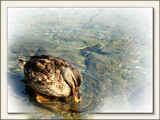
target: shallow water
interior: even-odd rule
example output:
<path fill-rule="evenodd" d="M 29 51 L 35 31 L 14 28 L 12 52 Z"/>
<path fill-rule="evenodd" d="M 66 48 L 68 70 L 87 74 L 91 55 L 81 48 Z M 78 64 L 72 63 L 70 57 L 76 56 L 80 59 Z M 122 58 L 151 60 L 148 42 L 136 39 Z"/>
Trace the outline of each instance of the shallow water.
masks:
<path fill-rule="evenodd" d="M 73 8 L 8 8 L 8 87 L 8 113 L 31 113 L 33 118 L 37 119 L 42 118 L 63 118 L 67 119 L 76 118 L 80 119 L 83 118 L 90 118 L 89 113 L 116 113 L 123 112 L 127 113 L 148 112 L 152 112 L 152 18 L 152 8 Z M 48 102 L 41 104 L 37 103 L 33 90 L 27 87 L 23 81 L 23 70 L 17 65 L 18 58 L 29 59 L 22 55 L 35 55 L 39 48 L 41 48 L 40 53 L 59 57 L 64 59 L 81 71 L 83 80 L 80 89 L 80 94 L 82 99 L 81 103 L 76 104 L 73 100 L 73 96 L 63 99 L 56 98 Z"/>

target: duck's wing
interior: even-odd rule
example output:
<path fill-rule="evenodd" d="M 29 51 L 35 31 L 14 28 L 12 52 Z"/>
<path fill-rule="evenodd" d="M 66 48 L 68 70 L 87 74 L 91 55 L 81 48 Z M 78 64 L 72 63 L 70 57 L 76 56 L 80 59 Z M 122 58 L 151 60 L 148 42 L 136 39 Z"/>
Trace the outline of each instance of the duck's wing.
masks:
<path fill-rule="evenodd" d="M 47 77 L 53 74 L 54 69 L 55 67 L 54 62 L 51 61 L 47 59 L 39 58 L 33 58 L 29 60 L 25 65 L 25 75 L 31 75 L 32 78 L 37 79 L 36 76 L 38 76 L 39 73 L 39 75 L 42 74 Z"/>

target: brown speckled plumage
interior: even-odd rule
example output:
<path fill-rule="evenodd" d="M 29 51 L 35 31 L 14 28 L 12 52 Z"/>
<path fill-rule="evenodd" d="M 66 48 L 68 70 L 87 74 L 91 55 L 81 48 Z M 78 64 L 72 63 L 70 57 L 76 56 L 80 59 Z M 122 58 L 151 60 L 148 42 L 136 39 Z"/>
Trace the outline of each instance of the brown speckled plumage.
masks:
<path fill-rule="evenodd" d="M 63 59 L 57 57 L 41 55 L 42 56 L 31 56 L 29 60 L 27 61 L 19 60 L 19 64 L 23 69 L 24 67 L 24 73 L 27 85 L 28 85 L 36 91 L 40 93 L 44 94 L 48 96 L 65 97 L 69 96 L 71 92 L 72 89 L 70 88 L 75 88 L 80 86 L 81 82 L 81 73 L 77 69 L 73 67 Z"/>

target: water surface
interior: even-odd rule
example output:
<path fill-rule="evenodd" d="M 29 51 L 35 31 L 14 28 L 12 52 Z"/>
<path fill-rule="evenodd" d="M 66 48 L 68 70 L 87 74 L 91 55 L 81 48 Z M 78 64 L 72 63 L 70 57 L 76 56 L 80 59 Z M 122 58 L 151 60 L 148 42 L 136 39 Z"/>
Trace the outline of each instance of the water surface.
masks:
<path fill-rule="evenodd" d="M 8 113 L 31 113 L 33 118 L 57 118 L 55 119 L 62 118 L 68 119 L 75 118 L 90 118 L 89 113 L 135 113 L 152 112 L 152 8 L 8 8 L 8 87 Z M 37 103 L 33 90 L 27 87 L 23 81 L 24 76 L 23 71 L 18 65 L 18 58 L 29 59 L 22 55 L 34 55 L 40 47 L 41 49 L 41 54 L 46 54 L 56 56 L 64 59 L 81 71 L 83 80 L 80 89 L 80 93 L 82 98 L 82 102 L 77 104 L 74 101 L 72 96 L 62 100 L 56 98 L 49 102 L 46 102 L 42 104 Z"/>

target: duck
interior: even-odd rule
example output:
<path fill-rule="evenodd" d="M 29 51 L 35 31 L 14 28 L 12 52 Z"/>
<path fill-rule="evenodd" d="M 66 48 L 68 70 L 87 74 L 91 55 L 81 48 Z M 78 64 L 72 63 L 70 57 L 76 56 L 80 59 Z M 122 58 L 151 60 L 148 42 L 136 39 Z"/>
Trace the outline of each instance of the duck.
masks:
<path fill-rule="evenodd" d="M 74 67 L 63 59 L 58 57 L 51 56 L 45 55 L 36 55 L 32 56 L 29 56 L 29 60 L 26 60 L 19 58 L 18 61 L 19 66 L 24 70 L 24 78 L 26 82 L 27 85 L 34 90 L 36 94 L 36 98 L 39 103 L 41 103 L 44 101 L 48 101 L 50 97 L 67 97 L 73 94 L 75 102 L 81 102 L 81 98 L 79 92 L 79 90 L 81 83 L 82 78 L 81 75 L 80 71 L 76 68 Z"/>

